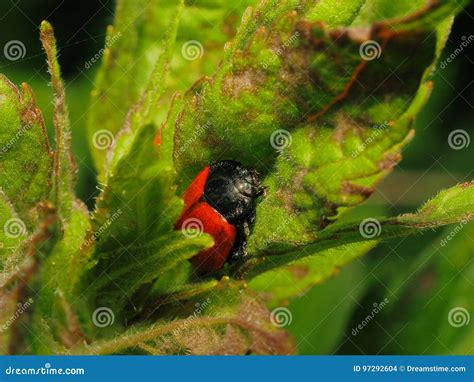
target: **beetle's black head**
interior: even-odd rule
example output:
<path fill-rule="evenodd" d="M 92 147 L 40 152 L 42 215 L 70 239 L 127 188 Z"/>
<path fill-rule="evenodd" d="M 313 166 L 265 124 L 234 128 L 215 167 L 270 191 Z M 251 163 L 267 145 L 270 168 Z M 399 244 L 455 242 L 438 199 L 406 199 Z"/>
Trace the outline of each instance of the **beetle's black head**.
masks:
<path fill-rule="evenodd" d="M 208 203 L 232 224 L 241 224 L 246 221 L 251 220 L 255 213 L 255 199 L 264 194 L 264 187 L 262 187 L 260 176 L 256 170 L 242 166 L 239 162 L 231 160 L 226 160 L 213 163 L 210 167 L 210 171 L 205 185 L 204 194 L 204 199 Z"/>

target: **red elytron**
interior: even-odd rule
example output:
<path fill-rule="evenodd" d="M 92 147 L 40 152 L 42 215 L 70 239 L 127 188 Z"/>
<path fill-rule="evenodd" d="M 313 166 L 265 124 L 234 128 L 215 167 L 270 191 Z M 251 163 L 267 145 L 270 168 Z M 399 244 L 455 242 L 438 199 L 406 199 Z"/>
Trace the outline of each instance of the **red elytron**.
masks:
<path fill-rule="evenodd" d="M 247 239 L 255 219 L 256 199 L 264 193 L 264 189 L 260 183 L 260 177 L 256 171 L 242 166 L 239 162 L 227 160 L 214 163 L 202 170 L 191 183 L 183 195 L 184 203 L 184 210 L 175 225 L 176 229 L 187 229 L 192 226 L 212 236 L 214 240 L 214 246 L 199 253 L 190 260 L 200 272 L 215 272 L 222 268 L 226 261 L 233 262 L 245 260 Z"/>

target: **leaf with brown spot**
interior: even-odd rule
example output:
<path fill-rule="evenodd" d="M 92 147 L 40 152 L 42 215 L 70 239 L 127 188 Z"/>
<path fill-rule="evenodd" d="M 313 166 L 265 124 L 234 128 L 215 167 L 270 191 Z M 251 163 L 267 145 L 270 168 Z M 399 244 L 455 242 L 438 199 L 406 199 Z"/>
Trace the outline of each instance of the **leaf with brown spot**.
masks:
<path fill-rule="evenodd" d="M 360 15 L 352 15 L 336 27 L 328 26 L 320 5 L 309 2 L 306 15 L 301 9 L 291 12 L 282 5 L 270 11 L 270 2 L 245 16 L 240 36 L 229 47 L 229 54 L 213 76 L 203 81 L 183 98 L 179 119 L 168 121 L 176 126 L 175 152 L 190 139 L 199 148 L 174 158 L 182 179 L 192 178 L 200 169 L 212 160 L 237 158 L 246 164 L 258 168 L 265 176 L 267 195 L 258 207 L 256 225 L 249 241 L 249 256 L 255 258 L 236 272 L 238 276 L 251 277 L 271 269 L 275 270 L 254 280 L 249 285 L 266 294 L 272 304 L 302 292 L 333 274 L 338 267 L 363 254 L 376 243 L 347 244 L 361 239 L 355 226 L 349 236 L 333 232 L 331 228 L 342 210 L 360 204 L 374 192 L 376 186 L 401 159 L 401 150 L 413 137 L 412 122 L 424 105 L 432 89 L 431 74 L 451 25 L 450 13 L 458 11 L 454 2 L 434 3 L 428 7 L 412 5 L 398 14 L 369 14 L 369 3 L 359 9 Z M 363 44 L 376 44 L 380 50 L 380 57 L 361 57 Z M 290 269 L 295 266 L 307 266 L 311 271 L 299 280 Z M 204 124 L 211 126 L 202 134 L 195 137 L 194 126 Z M 279 128 L 281 141 L 270 141 Z M 430 223 L 415 224 L 410 225 L 424 230 Z M 403 235 L 411 233 L 407 228 L 396 232 Z M 275 151 L 271 143 L 284 144 Z M 357 18 L 357 26 L 350 25 Z M 463 217 L 459 214 L 451 222 Z"/>
<path fill-rule="evenodd" d="M 293 246 L 313 243 L 318 238 L 318 232 L 336 221 L 342 211 L 362 203 L 374 192 L 377 185 L 401 159 L 401 150 L 413 137 L 412 122 L 426 102 L 432 88 L 431 75 L 451 26 L 452 16 L 462 8 L 455 1 L 435 2 L 428 6 L 417 3 L 405 4 L 395 11 L 390 7 L 379 6 L 376 13 L 372 12 L 372 1 L 353 8 L 346 2 L 332 2 L 331 8 L 321 2 L 310 1 L 297 3 L 268 1 L 246 12 L 236 38 L 228 44 L 225 58 L 213 75 L 203 79 L 174 105 L 167 124 L 175 127 L 174 156 L 179 190 L 184 190 L 188 183 L 202 168 L 214 160 L 237 158 L 246 165 L 257 168 L 264 177 L 267 193 L 257 208 L 257 220 L 248 244 L 249 256 L 258 258 L 270 254 L 276 248 L 281 251 Z M 201 133 L 196 135 L 196 126 L 210 126 Z"/>
<path fill-rule="evenodd" d="M 32 90 L 28 85 L 24 84 L 19 89 L 4 76 L 0 75 L 0 195 L 10 210 L 11 216 L 20 219 L 19 223 L 27 233 L 35 229 L 38 221 L 37 205 L 41 202 L 48 199 L 51 185 L 52 163 L 52 157 L 44 122 L 41 111 L 37 107 Z M 6 212 L 2 217 L 9 216 Z M 5 246 L 12 246 L 5 242 Z"/>

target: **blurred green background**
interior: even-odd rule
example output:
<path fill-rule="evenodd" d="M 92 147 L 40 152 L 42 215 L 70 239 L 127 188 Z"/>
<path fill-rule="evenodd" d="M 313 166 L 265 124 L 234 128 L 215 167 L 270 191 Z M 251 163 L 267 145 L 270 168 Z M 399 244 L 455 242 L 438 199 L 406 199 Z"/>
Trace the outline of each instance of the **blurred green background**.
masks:
<path fill-rule="evenodd" d="M 367 255 L 344 268 L 331 279 L 298 298 L 289 305 L 293 318 L 288 328 L 295 337 L 299 352 L 307 354 L 474 354 L 474 313 L 473 308 L 474 284 L 474 225 L 470 223 L 462 227 L 446 246 L 441 242 L 455 227 L 417 237 L 393 241 L 379 246 Z M 3 0 L 0 5 L 0 71 L 17 84 L 27 82 L 33 88 L 50 132 L 52 128 L 52 94 L 44 56 L 39 41 L 39 23 L 46 18 L 54 26 L 60 50 L 60 62 L 66 83 L 73 130 L 73 147 L 78 166 L 78 195 L 91 209 L 97 194 L 95 173 L 87 145 L 85 127 L 89 96 L 99 62 L 86 69 L 86 63 L 103 47 L 106 26 L 113 21 L 114 0 L 84 0 L 80 2 L 69 0 Z M 441 189 L 473 179 L 474 142 L 461 150 L 453 150 L 448 144 L 448 134 L 455 129 L 463 129 L 474 140 L 474 41 L 444 68 L 438 67 L 435 74 L 433 95 L 416 122 L 416 136 L 404 153 L 404 158 L 369 201 L 354 212 L 397 214 L 413 210 Z M 456 50 L 465 39 L 473 34 L 474 5 L 457 15 L 442 61 Z M 2 49 L 11 40 L 20 40 L 27 50 L 24 58 L 14 61 L 7 60 Z M 451 310 L 460 307 L 466 309 L 472 321 L 460 327 L 450 325 L 448 317 Z M 353 330 L 371 314 L 372 318 L 355 335 Z M 389 301 L 373 315 L 374 308 L 383 301 Z M 223 42 L 228 38 L 222 29 Z"/>

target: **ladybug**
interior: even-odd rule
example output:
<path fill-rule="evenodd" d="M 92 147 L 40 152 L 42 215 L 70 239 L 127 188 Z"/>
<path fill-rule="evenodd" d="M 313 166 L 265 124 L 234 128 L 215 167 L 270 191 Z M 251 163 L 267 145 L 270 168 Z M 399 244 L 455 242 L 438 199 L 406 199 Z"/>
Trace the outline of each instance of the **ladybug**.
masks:
<path fill-rule="evenodd" d="M 223 160 L 206 167 L 196 176 L 184 193 L 184 209 L 175 225 L 175 229 L 188 229 L 193 223 L 200 231 L 210 234 L 214 240 L 214 246 L 201 251 L 189 261 L 202 273 L 213 272 L 220 270 L 226 261 L 230 263 L 243 262 L 246 256 L 247 239 L 256 219 L 256 199 L 264 194 L 265 189 L 261 184 L 261 178 L 256 170 L 245 167 L 239 162 L 232 160 Z"/>

